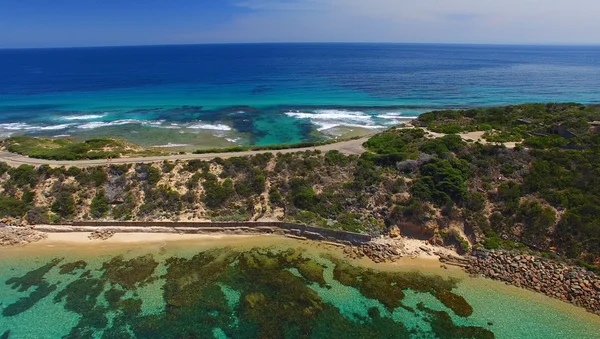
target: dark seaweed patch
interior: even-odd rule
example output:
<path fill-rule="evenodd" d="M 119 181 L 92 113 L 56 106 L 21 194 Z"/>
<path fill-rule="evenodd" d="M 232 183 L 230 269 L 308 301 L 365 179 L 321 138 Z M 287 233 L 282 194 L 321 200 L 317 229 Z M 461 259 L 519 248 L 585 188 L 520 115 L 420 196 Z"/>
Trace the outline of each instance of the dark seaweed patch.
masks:
<path fill-rule="evenodd" d="M 96 305 L 98 296 L 101 294 L 104 289 L 105 281 L 100 279 L 92 278 L 82 278 L 84 279 L 79 279 L 72 282 L 68 285 L 55 296 L 54 301 L 57 303 L 65 301 L 65 308 L 70 311 L 78 313 L 86 316 Z"/>
<path fill-rule="evenodd" d="M 74 271 L 77 270 L 81 270 L 86 268 L 88 264 L 84 261 L 80 260 L 75 262 L 65 264 L 60 266 L 60 274 L 75 274 Z"/>
<path fill-rule="evenodd" d="M 63 260 L 58 258 L 54 259 L 45 265 L 39 268 L 29 272 L 23 276 L 10 278 L 6 282 L 7 285 L 12 285 L 11 288 L 14 289 L 18 289 L 19 292 L 24 292 L 28 290 L 33 286 L 37 286 L 41 284 L 44 278 L 45 274 L 49 272 L 50 270 Z"/>
<path fill-rule="evenodd" d="M 138 288 L 151 281 L 158 263 L 150 255 L 129 260 L 117 256 L 104 264 L 101 278 L 81 277 L 68 285 L 55 296 L 55 302 L 65 302 L 65 309 L 81 314 L 80 321 L 66 338 L 88 338 L 101 329 L 105 338 L 213 338 L 213 330 L 218 329 L 230 338 L 408 338 L 412 336 L 431 335 L 418 328 L 409 330 L 405 325 L 381 314 L 379 308 L 370 308 L 367 315 L 345 316 L 336 306 L 326 302 L 310 286 L 315 283 L 327 288 L 324 272 L 327 267 L 310 259 L 303 250 L 293 249 L 282 251 L 260 248 L 239 252 L 227 248 L 201 252 L 190 258 L 170 258 L 165 261 L 167 272 L 159 278 L 164 279 L 163 296 L 166 306 L 160 314 L 142 315 L 143 300 L 137 297 Z M 462 297 L 452 293 L 457 281 L 416 273 L 382 272 L 351 265 L 346 261 L 327 257 L 333 266 L 334 278 L 344 285 L 355 288 L 365 297 L 379 301 L 390 311 L 402 306 L 431 324 L 434 334 L 442 338 L 493 338 L 493 333 L 482 328 L 455 325 L 447 313 L 430 310 L 420 303 L 415 311 L 402 304 L 405 289 L 410 289 L 420 293 L 430 293 L 460 316 L 466 317 L 474 311 Z M 239 302 L 230 305 L 222 285 L 239 293 Z M 101 294 L 108 303 L 106 307 L 97 304 Z M 115 315 L 108 328 L 107 312 Z M 136 297 L 123 299 L 128 291 Z"/>
<path fill-rule="evenodd" d="M 424 303 L 418 303 L 417 308 L 428 315 L 425 316 L 428 318 L 433 331 L 439 339 L 445 339 L 471 338 L 478 339 L 491 339 L 495 338 L 494 333 L 482 327 L 468 326 L 458 326 L 453 323 L 449 314 L 445 312 L 432 310 L 424 306 Z"/>
<path fill-rule="evenodd" d="M 25 292 L 29 290 L 33 287 L 35 288 L 28 296 L 20 298 L 18 301 L 5 307 L 2 312 L 2 316 L 14 316 L 24 312 L 35 306 L 35 304 L 57 289 L 57 286 L 44 281 L 45 275 L 63 259 L 54 259 L 45 265 L 37 269 L 31 271 L 20 277 L 14 277 L 7 280 L 6 284 L 11 286 L 12 289 L 16 289 L 20 292 Z"/>
<path fill-rule="evenodd" d="M 158 264 L 153 258 L 153 256 L 149 254 L 149 255 L 137 257 L 127 261 L 124 260 L 122 256 L 116 257 L 109 262 L 103 264 L 102 270 L 104 270 L 103 277 L 107 279 L 112 283 L 121 285 L 124 289 L 133 289 L 137 286 L 141 286 L 151 281 L 150 279 L 154 271 Z"/>
<path fill-rule="evenodd" d="M 57 285 L 51 285 L 46 282 L 41 282 L 34 291 L 29 294 L 29 296 L 21 298 L 16 302 L 5 307 L 2 312 L 2 316 L 14 316 L 18 314 L 22 313 L 28 310 L 34 306 L 37 302 L 44 298 L 57 289 Z"/>
<path fill-rule="evenodd" d="M 462 317 L 469 317 L 473 312 L 473 308 L 466 301 L 463 297 L 446 290 L 441 290 L 443 291 L 438 291 L 434 296 L 439 300 L 446 306 L 454 311 L 458 315 Z"/>
<path fill-rule="evenodd" d="M 0 339 L 9 339 L 11 331 L 9 330 L 5 331 L 0 337 Z"/>
<path fill-rule="evenodd" d="M 403 306 L 401 301 L 404 297 L 403 290 L 410 289 L 422 293 L 430 293 L 458 315 L 464 317 L 470 316 L 474 312 L 472 308 L 463 297 L 451 292 L 456 286 L 457 281 L 452 279 L 445 279 L 438 276 L 430 276 L 415 272 L 398 273 L 394 272 L 379 272 L 350 265 L 345 262 L 335 258 L 328 258 L 336 264 L 334 271 L 334 278 L 344 285 L 356 288 L 366 297 L 378 300 L 391 311 L 398 307 L 403 307 L 409 311 L 414 312 L 411 308 Z"/>

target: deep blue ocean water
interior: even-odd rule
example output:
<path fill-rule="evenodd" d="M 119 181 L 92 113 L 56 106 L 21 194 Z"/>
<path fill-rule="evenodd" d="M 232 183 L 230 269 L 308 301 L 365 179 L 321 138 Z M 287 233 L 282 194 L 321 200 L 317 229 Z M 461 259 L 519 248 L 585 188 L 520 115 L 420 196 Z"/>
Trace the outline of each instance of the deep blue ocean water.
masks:
<path fill-rule="evenodd" d="M 210 45 L 0 50 L 0 137 L 19 134 L 90 136 L 110 135 L 128 138 L 149 145 L 153 143 L 199 143 L 209 135 L 240 144 L 262 144 L 287 143 L 335 137 L 358 127 L 376 129 L 395 124 L 425 111 L 443 108 L 466 108 L 532 102 L 567 102 L 600 103 L 600 46 L 519 46 L 396 44 L 228 44 Z"/>

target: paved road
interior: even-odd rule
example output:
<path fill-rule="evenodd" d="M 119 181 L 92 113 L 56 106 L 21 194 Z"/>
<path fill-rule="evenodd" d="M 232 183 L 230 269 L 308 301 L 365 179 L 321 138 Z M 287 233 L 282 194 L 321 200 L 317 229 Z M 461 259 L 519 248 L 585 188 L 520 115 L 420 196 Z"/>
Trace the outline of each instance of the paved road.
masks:
<path fill-rule="evenodd" d="M 190 160 L 194 159 L 207 160 L 211 160 L 218 157 L 225 158 L 254 155 L 264 153 L 289 153 L 302 152 L 308 150 L 318 150 L 325 152 L 332 150 L 336 150 L 348 155 L 355 155 L 362 154 L 365 150 L 362 146 L 370 137 L 365 137 L 358 139 L 313 147 L 277 150 L 244 151 L 242 152 L 217 153 L 199 154 L 185 154 L 145 157 L 117 158 L 112 160 L 110 164 L 125 164 L 161 162 L 165 160 Z M 33 158 L 9 152 L 0 152 L 0 160 L 12 166 L 19 166 L 23 164 L 27 164 L 37 166 L 46 164 L 52 166 L 62 166 L 69 167 L 73 166 L 81 168 L 106 165 L 107 161 L 103 159 L 97 160 L 57 161 Z"/>

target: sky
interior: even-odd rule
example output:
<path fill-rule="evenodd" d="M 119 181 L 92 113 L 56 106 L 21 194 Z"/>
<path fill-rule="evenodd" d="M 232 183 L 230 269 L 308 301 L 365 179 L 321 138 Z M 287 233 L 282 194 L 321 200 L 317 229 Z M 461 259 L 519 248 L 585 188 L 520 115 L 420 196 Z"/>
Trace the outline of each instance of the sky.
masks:
<path fill-rule="evenodd" d="M 600 21 L 597 17 L 600 12 L 600 1 L 596 0 L 142 0 L 0 0 L 0 48 L 91 46 L 256 42 L 377 42 L 446 43 L 537 44 L 600 44 Z"/>

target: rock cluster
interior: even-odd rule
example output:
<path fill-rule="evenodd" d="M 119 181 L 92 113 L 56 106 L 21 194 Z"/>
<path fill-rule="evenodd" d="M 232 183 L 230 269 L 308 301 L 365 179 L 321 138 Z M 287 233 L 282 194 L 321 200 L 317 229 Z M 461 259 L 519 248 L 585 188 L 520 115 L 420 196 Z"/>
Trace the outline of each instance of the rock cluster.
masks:
<path fill-rule="evenodd" d="M 403 257 L 405 254 L 402 248 L 388 244 L 376 243 L 371 242 L 358 246 L 347 246 L 344 250 L 344 254 L 353 259 L 367 257 L 377 263 L 389 261 L 395 261 Z"/>
<path fill-rule="evenodd" d="M 87 237 L 91 240 L 106 240 L 112 237 L 115 233 L 114 231 L 108 230 L 97 230 L 93 232 Z"/>
<path fill-rule="evenodd" d="M 484 276 L 548 295 L 587 309 L 589 311 L 600 315 L 600 277 L 584 268 L 569 266 L 565 264 L 533 256 L 501 251 L 494 252 L 482 251 L 476 251 L 470 265 L 466 266 L 466 271 L 472 274 Z"/>
<path fill-rule="evenodd" d="M 13 227 L 2 225 L 0 225 L 0 246 L 24 245 L 33 242 L 37 242 L 48 237 L 46 233 L 39 232 L 30 227 Z"/>

